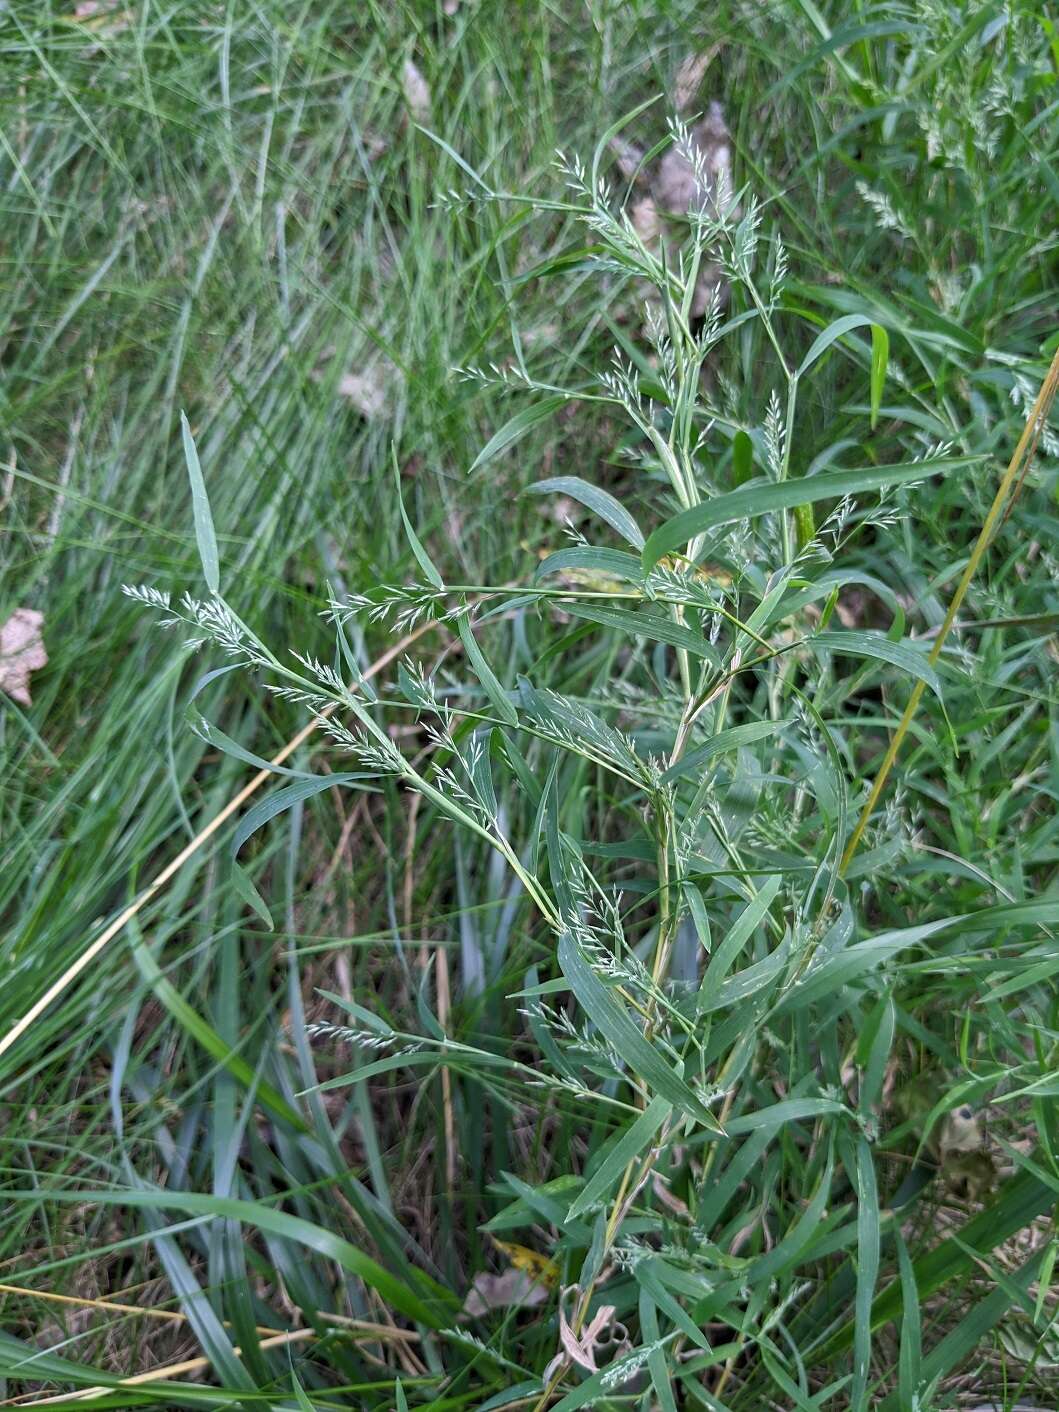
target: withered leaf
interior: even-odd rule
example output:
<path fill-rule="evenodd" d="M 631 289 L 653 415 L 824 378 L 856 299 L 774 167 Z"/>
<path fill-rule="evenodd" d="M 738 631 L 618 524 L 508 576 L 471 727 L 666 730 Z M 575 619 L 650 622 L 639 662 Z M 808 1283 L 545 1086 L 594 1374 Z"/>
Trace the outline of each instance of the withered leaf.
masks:
<path fill-rule="evenodd" d="M 41 634 L 44 618 L 39 611 L 20 607 L 14 611 L 0 629 L 0 688 L 21 704 L 31 706 L 30 677 L 32 672 L 44 667 L 48 661 Z"/>

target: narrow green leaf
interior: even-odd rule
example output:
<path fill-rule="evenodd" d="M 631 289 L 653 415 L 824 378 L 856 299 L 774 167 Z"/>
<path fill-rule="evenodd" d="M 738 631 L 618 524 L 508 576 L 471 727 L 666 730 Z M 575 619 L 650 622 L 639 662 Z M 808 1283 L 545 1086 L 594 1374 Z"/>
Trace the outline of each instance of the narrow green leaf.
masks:
<path fill-rule="evenodd" d="M 848 1111 L 842 1103 L 834 1099 L 818 1098 L 791 1098 L 729 1120 L 726 1127 L 730 1137 L 745 1133 L 764 1131 L 770 1132 L 787 1123 L 828 1115 L 837 1115 Z"/>
<path fill-rule="evenodd" d="M 563 601 L 562 608 L 569 614 L 601 625 L 614 627 L 629 633 L 684 650 L 715 665 L 719 665 L 719 656 L 714 647 L 699 633 L 675 621 L 667 614 L 653 609 L 633 610 L 594 603 L 588 604 L 575 600 Z"/>
<path fill-rule="evenodd" d="M 733 456 L 732 483 L 733 490 L 738 488 L 751 479 L 753 472 L 753 443 L 748 433 L 741 429 L 734 435 L 732 452 Z"/>
<path fill-rule="evenodd" d="M 920 1389 L 921 1377 L 921 1319 L 918 1292 L 914 1270 L 899 1222 L 893 1224 L 893 1235 L 897 1247 L 902 1303 L 902 1312 L 899 1357 L 899 1389 L 902 1406 L 913 1407 Z"/>
<path fill-rule="evenodd" d="M 538 481 L 527 487 L 527 493 L 564 495 L 582 504 L 606 522 L 623 538 L 637 549 L 642 550 L 645 542 L 642 532 L 633 517 L 614 496 L 579 477 L 563 476 Z"/>
<path fill-rule="evenodd" d="M 503 687 L 484 656 L 475 639 L 471 625 L 466 615 L 461 614 L 457 621 L 457 628 L 467 656 L 473 669 L 495 710 L 502 720 L 511 725 L 518 725 L 518 715 Z"/>
<path fill-rule="evenodd" d="M 412 525 L 405 508 L 401 491 L 400 474 L 396 453 L 396 447 L 392 446 L 392 465 L 400 514 L 409 544 L 418 563 L 429 583 L 438 589 L 443 589 L 444 585 L 441 575 L 421 542 Z"/>
<path fill-rule="evenodd" d="M 822 631 L 804 641 L 815 650 L 825 650 L 845 655 L 870 658 L 888 663 L 929 686 L 937 695 L 941 696 L 941 682 L 927 660 L 926 654 L 905 643 L 895 642 L 879 631 Z"/>
<path fill-rule="evenodd" d="M 232 865 L 232 880 L 234 888 L 243 901 L 254 911 L 270 930 L 275 930 L 275 925 L 270 910 L 249 875 L 234 859 Z"/>
<path fill-rule="evenodd" d="M 121 1206 L 153 1210 L 174 1210 L 213 1218 L 234 1220 L 317 1252 L 378 1291 L 386 1302 L 409 1318 L 435 1328 L 445 1327 L 452 1317 L 452 1302 L 441 1303 L 448 1292 L 436 1285 L 438 1299 L 429 1304 L 409 1287 L 345 1239 L 320 1226 L 259 1201 L 220 1197 L 206 1193 L 173 1190 L 33 1189 L 5 1191 L 5 1200 L 39 1203 L 44 1199 L 86 1205 Z"/>
<path fill-rule="evenodd" d="M 274 764 L 245 748 L 204 717 L 190 711 L 187 715 L 187 722 L 194 734 L 211 746 L 236 759 L 257 769 L 295 779 L 319 779 L 324 777 Z"/>
<path fill-rule="evenodd" d="M 871 320 L 868 316 L 860 314 L 848 314 L 837 319 L 820 333 L 811 346 L 798 369 L 798 376 L 803 375 L 832 345 L 836 340 L 852 330 L 870 324 Z"/>
<path fill-rule="evenodd" d="M 711 528 L 809 502 L 842 498 L 846 495 L 880 490 L 889 486 L 908 483 L 979 463 L 985 458 L 978 456 L 961 456 L 895 464 L 890 466 L 828 472 L 778 483 L 760 483 L 747 486 L 689 508 L 666 522 L 648 537 L 642 555 L 644 570 L 648 573 L 665 554 L 681 548 L 698 535 Z"/>
<path fill-rule="evenodd" d="M 231 850 L 234 859 L 243 844 L 261 827 L 279 814 L 333 786 L 348 785 L 364 777 L 352 775 L 332 775 L 314 777 L 297 781 L 276 791 L 249 810 L 240 821 L 233 835 Z"/>
<path fill-rule="evenodd" d="M 873 322 L 871 326 L 872 340 L 872 352 L 870 376 L 870 425 L 873 431 L 876 427 L 878 422 L 885 382 L 889 356 L 889 336 L 887 330 L 881 325 Z"/>
<path fill-rule="evenodd" d="M 140 974 L 150 987 L 155 997 L 194 1041 L 208 1054 L 221 1065 L 248 1091 L 254 1090 L 263 1107 L 297 1131 L 306 1132 L 305 1121 L 270 1084 L 261 1080 L 244 1058 L 233 1049 L 164 976 L 157 962 L 144 944 L 133 944 L 132 954 Z"/>
<path fill-rule="evenodd" d="M 198 549 L 204 576 L 209 591 L 213 594 L 219 593 L 219 562 L 217 544 L 212 516 L 198 454 L 187 417 L 182 410 L 181 415 L 182 440 L 191 491 L 193 515 Z"/>
<path fill-rule="evenodd" d="M 576 940 L 568 931 L 560 939 L 558 950 L 559 965 L 582 1008 L 612 1046 L 655 1093 L 669 1100 L 672 1105 L 691 1115 L 712 1132 L 724 1132 L 715 1117 L 688 1085 L 669 1065 L 655 1046 L 647 1040 L 611 988 L 605 985 L 588 961 Z"/>
<path fill-rule="evenodd" d="M 704 745 L 689 753 L 663 773 L 662 781 L 667 783 L 691 775 L 699 775 L 710 761 L 720 755 L 775 735 L 792 723 L 790 719 L 753 722 L 721 731 Z"/>
<path fill-rule="evenodd" d="M 720 944 L 715 946 L 713 955 L 701 982 L 697 1002 L 698 1013 L 711 1004 L 738 955 L 763 919 L 778 893 L 781 883 L 781 876 L 777 874 L 769 878 L 739 915 Z"/>
<path fill-rule="evenodd" d="M 851 1412 L 866 1412 L 872 1340 L 871 1318 L 874 1290 L 878 1278 L 880 1258 L 880 1219 L 877 1184 L 871 1148 L 863 1136 L 856 1143 L 855 1179 L 857 1198 L 857 1277 L 855 1301 L 854 1362 L 854 1381 L 851 1396 Z"/>
<path fill-rule="evenodd" d="M 567 1220 L 572 1220 L 601 1200 L 620 1179 L 626 1167 L 651 1141 L 672 1112 L 672 1105 L 666 1098 L 656 1097 L 632 1123 L 605 1146 L 601 1162 L 568 1209 Z"/>
<path fill-rule="evenodd" d="M 642 583 L 643 576 L 639 555 L 631 555 L 628 551 L 591 546 L 574 545 L 556 551 L 542 560 L 535 570 L 534 579 L 538 580 L 550 574 L 572 570 L 582 570 L 635 583 Z"/>
<path fill-rule="evenodd" d="M 566 395 L 551 395 L 524 409 L 513 417 L 498 430 L 479 453 L 469 469 L 470 475 L 519 440 L 535 426 L 551 417 L 558 409 L 570 400 Z"/>
<path fill-rule="evenodd" d="M 309 1398 L 296 1374 L 292 1371 L 291 1375 L 292 1381 L 292 1386 L 297 1404 L 301 1412 L 317 1412 L 317 1410 L 312 1402 Z"/>

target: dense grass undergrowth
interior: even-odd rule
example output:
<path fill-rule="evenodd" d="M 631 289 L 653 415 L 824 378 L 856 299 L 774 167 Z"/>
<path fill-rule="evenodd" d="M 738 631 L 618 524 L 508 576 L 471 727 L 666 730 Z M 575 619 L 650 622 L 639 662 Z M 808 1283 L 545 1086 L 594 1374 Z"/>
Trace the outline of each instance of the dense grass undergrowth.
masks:
<path fill-rule="evenodd" d="M 841 1409 L 1054 1406 L 1059 1383 L 1055 1266 L 1057 993 L 1056 434 L 1044 423 L 987 537 L 979 536 L 1055 352 L 1058 41 L 1031 4 L 810 5 L 522 5 L 36 4 L 2 9 L 3 313 L 2 623 L 19 606 L 42 612 L 49 665 L 32 676 L 32 706 L 1 696 L 3 990 L 0 994 L 0 1401 L 19 1406 Z M 659 162 L 702 160 L 686 127 L 707 112 L 706 205 L 666 211 Z M 209 825 L 292 740 L 298 742 L 213 832 Z M 902 745 L 879 798 L 870 795 L 895 737 Z"/>

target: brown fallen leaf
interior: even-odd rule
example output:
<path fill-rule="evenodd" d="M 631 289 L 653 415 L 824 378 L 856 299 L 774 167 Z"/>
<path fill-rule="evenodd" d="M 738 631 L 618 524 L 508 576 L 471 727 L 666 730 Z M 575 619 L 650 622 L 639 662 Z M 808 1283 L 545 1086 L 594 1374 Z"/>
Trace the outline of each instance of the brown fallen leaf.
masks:
<path fill-rule="evenodd" d="M 384 370 L 376 366 L 361 373 L 346 373 L 339 379 L 336 389 L 339 395 L 349 400 L 360 414 L 368 421 L 380 418 L 389 410 L 389 382 Z"/>
<path fill-rule="evenodd" d="M 693 104 L 709 66 L 720 50 L 721 46 L 718 42 L 705 51 L 688 55 L 681 64 L 677 72 L 673 93 L 673 103 L 677 112 L 682 112 Z"/>
<path fill-rule="evenodd" d="M 48 661 L 41 634 L 44 618 L 39 611 L 20 607 L 14 611 L 0 629 L 0 689 L 25 706 L 31 705 L 30 674 L 46 665 Z"/>
<path fill-rule="evenodd" d="M 543 1378 L 546 1386 L 556 1371 L 569 1360 L 591 1374 L 598 1371 L 596 1356 L 597 1348 L 613 1355 L 616 1348 L 627 1335 L 626 1329 L 615 1321 L 616 1307 L 608 1305 L 600 1306 L 593 1318 L 576 1333 L 567 1318 L 565 1305 L 569 1295 L 577 1293 L 577 1285 L 563 1289 L 559 1303 L 559 1322 L 560 1350 L 545 1368 Z"/>
<path fill-rule="evenodd" d="M 129 27 L 133 21 L 132 9 L 119 9 L 113 0 L 80 0 L 71 15 L 65 16 L 68 22 L 76 23 L 87 29 L 101 33 L 114 34 Z"/>
<path fill-rule="evenodd" d="M 531 1307 L 538 1305 L 548 1298 L 548 1290 L 545 1284 L 535 1280 L 523 1269 L 513 1266 L 501 1274 L 480 1273 L 476 1275 L 463 1305 L 463 1315 L 470 1317 L 482 1317 L 492 1310 L 514 1306 Z"/>
<path fill-rule="evenodd" d="M 412 60 L 408 58 L 402 68 L 402 90 L 410 115 L 414 122 L 421 124 L 429 123 L 431 118 L 432 104 L 430 89 L 422 73 Z"/>

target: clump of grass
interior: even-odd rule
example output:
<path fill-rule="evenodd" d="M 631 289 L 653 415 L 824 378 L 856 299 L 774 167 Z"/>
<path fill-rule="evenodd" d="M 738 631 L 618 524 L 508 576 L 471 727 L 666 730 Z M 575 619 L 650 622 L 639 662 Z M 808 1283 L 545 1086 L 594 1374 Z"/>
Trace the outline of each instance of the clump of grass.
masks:
<path fill-rule="evenodd" d="M 847 880 L 887 874 L 896 889 L 914 840 L 892 812 L 871 819 L 867 853 L 847 851 L 860 781 L 848 766 L 859 750 L 857 722 L 835 723 L 886 681 L 944 696 L 938 657 L 910 639 L 892 590 L 861 567 L 939 479 L 973 472 L 984 459 L 925 442 L 913 459 L 801 473 L 799 406 L 820 363 L 844 349 L 865 380 L 865 419 L 876 420 L 886 384 L 888 340 L 865 314 L 842 315 L 805 343 L 783 314 L 786 260 L 753 195 L 725 193 L 689 213 L 689 239 L 676 268 L 663 263 L 620 212 L 600 171 L 563 159 L 572 200 L 548 206 L 584 223 L 595 246 L 585 263 L 655 289 L 646 350 L 632 348 L 586 389 L 524 386 L 549 398 L 497 431 L 478 464 L 515 442 L 544 408 L 591 398 L 627 419 L 626 458 L 641 488 L 635 505 L 586 478 L 562 475 L 529 488 L 573 499 L 626 544 L 619 550 L 579 531 L 517 586 L 448 584 L 408 524 L 420 576 L 414 583 L 330 598 L 335 644 L 329 660 L 276 654 L 221 598 L 186 599 L 167 621 L 263 673 L 266 689 L 312 710 L 336 751 L 344 787 L 392 782 L 417 794 L 439 822 L 497 855 L 528 910 L 525 940 L 535 964 L 514 996 L 535 1063 L 448 1035 L 432 1012 L 428 974 L 420 984 L 421 1031 L 403 1033 L 360 1003 L 346 1002 L 353 1026 L 326 1032 L 361 1051 L 361 1065 L 318 1086 L 328 1093 L 400 1069 L 452 1069 L 494 1099 L 493 1122 L 557 1110 L 580 1139 L 577 1158 L 537 1189 L 513 1179 L 491 1229 L 547 1226 L 560 1332 L 506 1325 L 505 1356 L 531 1375 L 519 1388 L 541 1410 L 572 1384 L 569 1407 L 650 1385 L 661 1405 L 674 1406 L 674 1388 L 706 1407 L 724 1396 L 789 1397 L 808 1367 L 827 1368 L 858 1410 L 894 1383 L 873 1364 L 873 1337 L 894 1287 L 877 1297 L 884 1250 L 899 1252 L 904 1189 L 878 1170 L 882 1094 L 896 1029 L 895 979 L 903 966 L 931 969 L 995 928 L 1055 921 L 1054 903 L 990 907 L 879 928 Z M 492 624 L 558 615 L 580 625 L 551 651 L 561 661 L 601 628 L 623 645 L 587 691 L 559 691 L 511 669 Z M 373 621 L 400 633 L 427 619 L 461 646 L 468 674 L 457 682 L 408 659 L 389 692 L 359 685 L 345 635 Z M 751 315 L 759 324 L 781 381 L 753 422 L 737 419 L 705 389 L 704 372 Z M 894 612 L 888 631 L 830 626 L 843 591 L 866 582 Z M 733 309 L 726 319 L 718 297 L 698 326 L 690 320 L 700 267 L 708 259 L 724 273 Z M 498 987 L 497 959 L 470 945 L 460 953 L 465 993 Z M 1005 1190 L 1044 1211 L 1052 1202 L 1050 1185 L 1028 1172 Z M 1048 1077 L 1011 1059 L 990 1086 L 1025 1091 Z M 924 1396 L 923 1364 L 907 1359 L 898 1396 Z M 966 1097 L 957 1085 L 935 1103 L 924 1136 Z M 208 578 L 215 570 L 212 532 L 201 497 L 199 533 Z M 820 1281 L 825 1271 L 851 1282 L 852 1310 Z M 928 1277 L 935 1250 L 908 1266 L 904 1290 Z M 672 138 L 697 162 L 690 135 L 677 123 Z M 273 798 L 274 810 L 306 792 L 292 785 Z M 639 521 L 653 501 L 660 524 L 647 534 Z M 852 1377 L 840 1371 L 846 1346 L 852 1347 Z"/>

